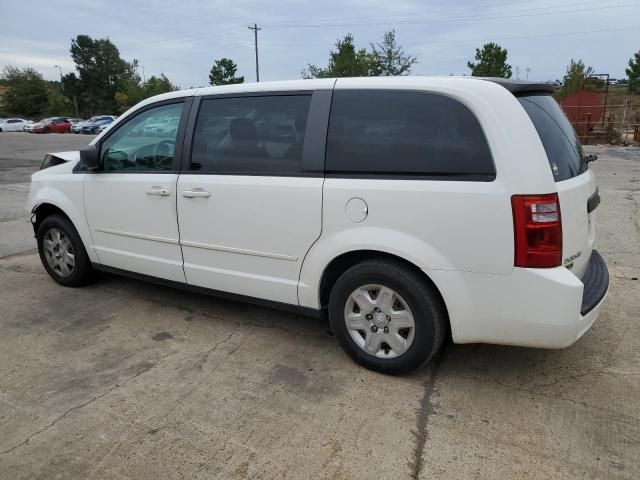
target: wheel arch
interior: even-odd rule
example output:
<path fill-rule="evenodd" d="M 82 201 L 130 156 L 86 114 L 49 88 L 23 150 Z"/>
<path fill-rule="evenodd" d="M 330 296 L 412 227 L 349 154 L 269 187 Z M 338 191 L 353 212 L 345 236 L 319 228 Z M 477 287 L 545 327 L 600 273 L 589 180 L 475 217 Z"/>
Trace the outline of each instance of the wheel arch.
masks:
<path fill-rule="evenodd" d="M 34 230 L 34 235 L 37 235 L 38 228 L 44 219 L 49 216 L 55 214 L 59 214 L 66 218 L 74 227 L 78 230 L 72 219 L 59 207 L 50 202 L 44 202 L 37 205 L 31 210 L 32 215 L 32 226 Z"/>
<path fill-rule="evenodd" d="M 68 197 L 56 189 L 47 188 L 40 191 L 30 199 L 31 209 L 30 209 L 32 225 L 34 229 L 34 236 L 37 236 L 38 227 L 45 218 L 53 214 L 59 214 L 66 218 L 73 226 L 80 237 L 91 262 L 100 263 L 93 247 L 93 243 L 84 214 L 84 210 L 82 204 L 76 205 L 77 201 L 82 202 L 81 192 L 75 204 L 73 200 L 75 196 Z M 57 198 L 58 201 L 52 200 Z"/>
<path fill-rule="evenodd" d="M 359 250 L 353 250 L 342 253 L 331 260 L 327 265 L 320 278 L 318 296 L 321 308 L 325 309 L 329 301 L 329 296 L 334 284 L 343 273 L 353 266 L 366 260 L 373 259 L 387 259 L 401 264 L 407 268 L 415 272 L 427 282 L 441 301 L 447 315 L 447 323 L 450 324 L 448 313 L 447 305 L 439 288 L 430 276 L 414 263 L 398 255 L 380 250 L 370 249 L 361 249 Z"/>

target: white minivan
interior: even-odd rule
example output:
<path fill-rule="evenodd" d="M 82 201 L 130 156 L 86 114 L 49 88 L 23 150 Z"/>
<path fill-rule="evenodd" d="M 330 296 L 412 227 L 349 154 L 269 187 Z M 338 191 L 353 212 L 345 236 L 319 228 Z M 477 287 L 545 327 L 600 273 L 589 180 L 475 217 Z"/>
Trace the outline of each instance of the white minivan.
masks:
<path fill-rule="evenodd" d="M 478 342 L 558 349 L 573 344 L 594 323 L 610 283 L 606 265 L 594 247 L 599 195 L 589 163 L 571 126 L 551 94 L 552 85 L 497 79 L 463 78 L 391 77 L 327 79 L 232 85 L 173 92 L 147 99 L 129 110 L 81 151 L 48 154 L 32 180 L 29 207 L 43 265 L 55 281 L 68 287 L 86 284 L 98 269 L 189 289 L 328 318 L 337 341 L 356 362 L 379 371 L 398 374 L 417 368 L 435 355 L 449 330 L 454 343 Z M 171 123 L 173 128 L 150 132 L 144 125 Z"/>

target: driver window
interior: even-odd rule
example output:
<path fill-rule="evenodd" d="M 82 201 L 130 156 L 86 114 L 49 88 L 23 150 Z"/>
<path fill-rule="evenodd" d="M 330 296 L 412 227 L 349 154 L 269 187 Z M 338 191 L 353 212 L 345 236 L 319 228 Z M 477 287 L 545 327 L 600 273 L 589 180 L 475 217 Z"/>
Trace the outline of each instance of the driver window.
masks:
<path fill-rule="evenodd" d="M 101 162 L 104 172 L 139 172 L 172 171 L 175 145 L 178 127 L 183 108 L 183 103 L 177 103 L 157 107 L 146 110 L 125 123 L 120 127 L 101 144 Z"/>

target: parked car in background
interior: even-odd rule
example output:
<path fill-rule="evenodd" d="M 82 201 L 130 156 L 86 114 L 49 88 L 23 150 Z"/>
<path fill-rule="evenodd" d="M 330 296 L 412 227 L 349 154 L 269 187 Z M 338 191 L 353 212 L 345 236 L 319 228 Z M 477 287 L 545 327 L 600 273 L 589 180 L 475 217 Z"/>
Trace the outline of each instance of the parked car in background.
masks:
<path fill-rule="evenodd" d="M 32 125 L 30 129 L 26 129 L 24 130 L 33 133 L 68 133 L 71 127 L 71 123 L 69 122 L 67 117 L 53 117 L 51 118 L 44 119 Z"/>
<path fill-rule="evenodd" d="M 86 120 L 80 121 L 77 123 L 73 124 L 71 128 L 71 132 L 78 134 L 83 132 L 83 128 L 88 125 L 100 120 L 111 118 L 111 119 L 115 119 L 115 116 L 103 115 L 98 115 L 90 118 Z"/>
<path fill-rule="evenodd" d="M 34 133 L 43 133 L 44 131 L 45 125 L 51 120 L 53 119 L 50 118 L 44 118 L 44 119 L 37 121 L 25 126 L 23 129 L 25 132 Z"/>
<path fill-rule="evenodd" d="M 553 96 L 553 85 L 503 79 L 403 77 L 325 79 L 236 85 L 172 92 L 144 100 L 80 151 L 48 154 L 32 178 L 29 207 L 43 267 L 58 284 L 75 287 L 89 282 L 98 269 L 321 317 L 328 316 L 335 339 L 356 362 L 374 370 L 398 374 L 415 369 L 436 355 L 449 331 L 454 343 L 485 343 L 552 348 L 568 347 L 589 330 L 600 310 L 610 284 L 606 263 L 594 248 L 597 235 L 596 214 L 600 198 L 590 163 L 596 158 L 585 156 L 576 133 Z M 138 133 L 141 125 L 161 124 L 180 116 L 180 128 L 165 135 Z"/>
<path fill-rule="evenodd" d="M 96 134 L 100 132 L 100 127 L 109 125 L 114 121 L 114 117 L 109 116 L 107 117 L 103 117 L 100 119 L 93 122 L 87 123 L 82 127 L 82 134 Z"/>
<path fill-rule="evenodd" d="M 26 126 L 32 122 L 29 120 L 18 118 L 8 118 L 0 120 L 0 132 L 23 131 Z"/>
<path fill-rule="evenodd" d="M 175 132 L 177 130 L 180 118 L 178 117 L 170 117 L 159 121 L 158 121 L 145 125 L 142 130 L 143 135 L 150 136 L 161 136 Z"/>
<path fill-rule="evenodd" d="M 109 123 L 104 123 L 99 126 L 97 130 L 97 133 L 101 133 L 105 130 L 110 127 L 113 122 L 107 122 Z"/>
<path fill-rule="evenodd" d="M 72 131 L 74 126 L 85 121 L 84 119 L 78 118 L 70 118 L 67 120 L 71 123 L 70 134 Z"/>

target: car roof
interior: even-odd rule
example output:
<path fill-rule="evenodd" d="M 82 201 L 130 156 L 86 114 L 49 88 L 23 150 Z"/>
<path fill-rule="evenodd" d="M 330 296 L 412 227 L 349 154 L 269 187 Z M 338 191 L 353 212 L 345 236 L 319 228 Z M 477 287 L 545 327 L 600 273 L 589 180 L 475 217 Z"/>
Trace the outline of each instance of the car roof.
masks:
<path fill-rule="evenodd" d="M 339 79 L 332 78 L 322 79 L 309 79 L 236 84 L 232 85 L 214 86 L 170 92 L 146 99 L 142 104 L 147 104 L 169 99 L 190 96 L 199 96 L 216 95 L 228 93 L 252 93 L 286 91 L 304 91 L 330 89 L 336 85 L 336 80 L 349 84 L 349 88 L 355 88 L 361 86 L 365 88 L 375 86 L 381 88 L 387 86 L 400 89 L 404 85 L 419 83 L 426 88 L 432 85 L 441 85 L 445 83 L 456 83 L 470 89 L 482 89 L 482 83 L 489 82 L 500 85 L 515 95 L 527 92 L 539 92 L 550 93 L 558 89 L 554 84 L 492 77 L 454 76 L 397 76 L 395 77 L 347 77 Z"/>

